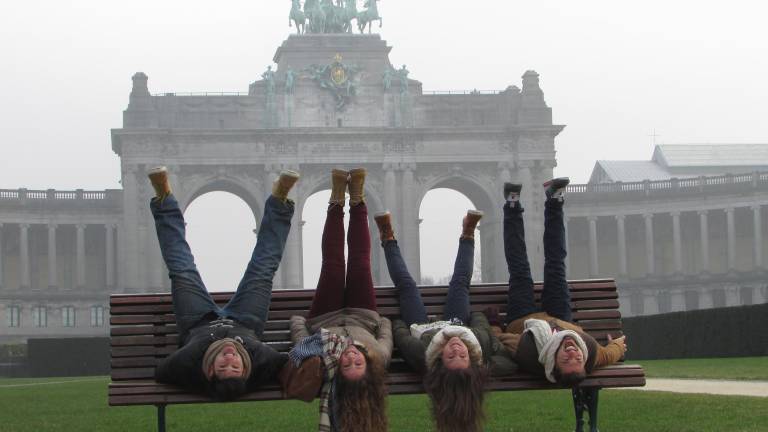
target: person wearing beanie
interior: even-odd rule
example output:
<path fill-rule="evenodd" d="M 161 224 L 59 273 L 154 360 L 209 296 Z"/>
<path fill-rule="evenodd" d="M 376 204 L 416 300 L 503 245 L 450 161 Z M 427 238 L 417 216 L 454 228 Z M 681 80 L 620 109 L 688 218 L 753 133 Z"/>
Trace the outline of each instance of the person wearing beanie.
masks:
<path fill-rule="evenodd" d="M 609 343 L 604 347 L 572 321 L 569 292 L 565 274 L 566 243 L 563 210 L 565 188 L 569 182 L 569 178 L 556 178 L 545 183 L 544 246 L 544 283 L 541 298 L 541 311 L 534 304 L 534 289 L 526 250 L 523 217 L 523 208 L 520 201 L 521 184 L 506 183 L 504 187 L 504 241 L 506 258 L 510 275 L 506 316 L 506 325 L 502 325 L 497 309 L 486 309 L 489 320 L 494 324 L 493 329 L 521 370 L 544 377 L 551 382 L 570 387 L 578 385 L 594 368 L 614 363 L 620 360 L 626 350 L 625 336 L 613 340 L 608 335 Z"/>
<path fill-rule="evenodd" d="M 149 171 L 148 176 L 156 194 L 150 203 L 162 256 L 169 271 L 173 307 L 178 331 L 179 349 L 159 362 L 155 371 L 155 377 L 158 382 L 178 385 L 189 389 L 205 392 L 215 400 L 231 400 L 274 378 L 287 361 L 287 355 L 279 353 L 259 340 L 264 330 L 270 302 L 273 278 L 281 260 L 294 211 L 294 204 L 286 196 L 299 177 L 297 172 L 283 171 L 273 185 L 271 196 L 267 198 L 256 244 L 242 279 L 230 301 L 223 308 L 216 305 L 202 281 L 186 238 L 183 214 L 171 189 L 166 167 L 158 167 Z"/>

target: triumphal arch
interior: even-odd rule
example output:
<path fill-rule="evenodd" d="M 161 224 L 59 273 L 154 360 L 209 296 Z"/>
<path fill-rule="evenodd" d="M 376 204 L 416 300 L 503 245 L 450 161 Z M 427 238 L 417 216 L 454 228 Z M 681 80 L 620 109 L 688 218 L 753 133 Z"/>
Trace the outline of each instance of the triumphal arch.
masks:
<path fill-rule="evenodd" d="M 303 177 L 294 195 L 297 210 L 276 287 L 303 288 L 301 220 L 304 201 L 314 193 L 329 188 L 329 170 L 333 167 L 364 167 L 368 169 L 367 194 L 371 214 L 388 208 L 393 214 L 409 267 L 419 279 L 419 205 L 427 192 L 436 188 L 451 188 L 462 193 L 487 214 L 480 227 L 482 274 L 484 282 L 507 279 L 502 246 L 500 210 L 502 184 L 513 179 L 530 186 L 550 178 L 555 164 L 554 139 L 564 126 L 553 125 L 551 109 L 546 105 L 536 71 L 525 71 L 521 81 L 510 76 L 511 85 L 502 91 L 427 92 L 406 66 L 393 65 L 388 54 L 392 48 L 377 34 L 329 33 L 315 30 L 289 36 L 275 52 L 274 63 L 242 94 L 152 94 L 148 75 L 135 73 L 128 107 L 124 112 L 123 128 L 112 130 L 112 148 L 121 157 L 123 194 L 123 222 L 118 228 L 119 285 L 130 291 L 157 291 L 167 284 L 146 200 L 152 194 L 144 177 L 146 169 L 156 164 L 168 165 L 177 196 L 185 207 L 203 193 L 222 190 L 239 196 L 250 206 L 257 224 L 273 179 L 282 168 L 298 169 Z M 535 207 L 538 200 L 528 199 L 529 245 L 534 271 L 540 271 L 542 263 L 540 244 L 541 209 Z M 380 248 L 374 248 L 373 265 L 377 284 L 390 283 Z"/>

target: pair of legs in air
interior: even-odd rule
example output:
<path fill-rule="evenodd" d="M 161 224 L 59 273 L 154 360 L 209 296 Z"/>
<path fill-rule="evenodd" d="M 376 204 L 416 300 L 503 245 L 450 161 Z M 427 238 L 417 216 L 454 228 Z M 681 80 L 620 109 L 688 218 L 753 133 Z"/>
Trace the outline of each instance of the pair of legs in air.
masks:
<path fill-rule="evenodd" d="M 157 194 L 150 204 L 155 223 L 162 256 L 169 271 L 172 286 L 171 291 L 174 311 L 180 336 L 180 342 L 184 342 L 190 330 L 202 322 L 220 319 L 231 319 L 253 330 L 258 338 L 263 332 L 271 298 L 272 282 L 281 260 L 294 211 L 294 204 L 285 197 L 299 176 L 296 172 L 284 171 L 273 187 L 273 194 L 265 201 L 264 214 L 257 235 L 257 242 L 244 274 L 231 300 L 223 308 L 216 305 L 206 288 L 196 267 L 190 247 L 186 240 L 184 218 L 176 198 L 171 192 L 165 168 L 161 167 L 150 171 L 149 176 Z"/>
<path fill-rule="evenodd" d="M 350 203 L 350 214 L 347 238 L 349 259 L 345 267 L 344 244 L 345 239 L 344 224 L 344 195 L 333 197 L 328 208 L 322 236 L 322 262 L 319 280 L 309 314 L 310 318 L 342 309 L 346 307 L 367 309 L 376 311 L 376 299 L 371 270 L 371 242 L 368 224 L 368 213 L 365 201 L 352 199 Z M 346 189 L 338 184 L 346 180 L 347 171 L 333 170 L 331 179 L 337 183 L 336 188 Z M 364 182 L 365 171 L 360 169 L 350 171 L 350 182 Z M 350 189 L 357 188 L 351 184 Z"/>
<path fill-rule="evenodd" d="M 376 215 L 375 219 L 382 235 L 381 239 L 390 276 L 398 292 L 401 316 L 407 325 L 427 323 L 429 319 L 417 284 L 409 273 L 398 244 L 394 238 L 390 213 L 386 212 Z M 458 320 L 462 326 L 469 324 L 470 314 L 469 285 L 472 278 L 474 262 L 474 230 L 482 216 L 482 212 L 470 210 L 464 220 L 463 232 L 459 242 L 458 250 L 443 312 L 443 319 L 448 321 Z"/>
<path fill-rule="evenodd" d="M 569 182 L 568 178 L 557 178 L 547 183 L 544 219 L 545 228 L 543 242 L 545 256 L 543 290 L 541 296 L 541 310 L 552 317 L 571 322 L 572 316 L 565 268 L 566 244 L 563 211 L 563 192 Z M 504 191 L 505 196 L 503 230 L 505 254 L 509 272 L 509 283 L 507 313 L 507 323 L 540 311 L 535 305 L 533 281 L 526 249 L 523 215 L 523 208 L 519 200 L 522 185 L 506 183 Z"/>

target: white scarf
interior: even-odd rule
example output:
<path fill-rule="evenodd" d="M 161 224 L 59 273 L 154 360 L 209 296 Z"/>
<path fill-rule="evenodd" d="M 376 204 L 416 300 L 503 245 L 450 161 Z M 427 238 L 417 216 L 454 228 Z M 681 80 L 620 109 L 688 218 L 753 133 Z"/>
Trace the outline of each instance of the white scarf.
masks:
<path fill-rule="evenodd" d="M 483 361 L 482 354 L 482 348 L 475 334 L 468 328 L 464 326 L 452 325 L 447 325 L 434 335 L 427 348 L 425 357 L 426 357 L 427 366 L 430 370 L 434 366 L 437 360 L 442 354 L 442 350 L 451 338 L 455 336 L 462 340 L 468 349 L 470 360 L 481 366 Z"/>
<path fill-rule="evenodd" d="M 556 353 L 562 342 L 565 337 L 572 337 L 582 352 L 585 363 L 588 359 L 588 350 L 586 344 L 578 333 L 572 330 L 553 330 L 547 321 L 538 319 L 529 319 L 524 322 L 525 329 L 523 333 L 528 332 L 532 332 L 539 356 L 538 360 L 544 367 L 545 371 L 545 375 L 548 381 L 555 383 L 556 381 L 553 375 Z"/>

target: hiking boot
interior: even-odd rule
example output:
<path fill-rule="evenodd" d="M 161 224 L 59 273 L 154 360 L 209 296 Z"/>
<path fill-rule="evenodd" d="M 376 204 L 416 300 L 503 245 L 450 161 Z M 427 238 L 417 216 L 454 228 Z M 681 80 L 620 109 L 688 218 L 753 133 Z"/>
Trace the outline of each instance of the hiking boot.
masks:
<path fill-rule="evenodd" d="M 374 214 L 374 219 L 378 227 L 380 235 L 380 239 L 382 243 L 391 240 L 395 240 L 394 233 L 391 223 L 391 214 L 389 211 Z"/>
<path fill-rule="evenodd" d="M 332 169 L 331 174 L 331 180 L 332 186 L 330 199 L 329 200 L 329 204 L 334 204 L 343 207 L 345 204 L 349 174 L 347 171 L 338 169 Z"/>
<path fill-rule="evenodd" d="M 505 182 L 503 190 L 504 199 L 512 205 L 515 203 L 519 202 L 520 198 L 521 188 L 522 190 L 522 184 L 520 184 Z"/>
<path fill-rule="evenodd" d="M 476 228 L 479 221 L 483 216 L 484 212 L 477 210 L 468 210 L 466 216 L 463 218 L 461 239 L 474 239 L 474 233 Z"/>
<path fill-rule="evenodd" d="M 273 183 L 271 195 L 285 203 L 287 200 L 287 196 L 291 189 L 300 177 L 298 172 L 290 170 L 282 170 L 279 176 Z"/>
<path fill-rule="evenodd" d="M 156 199 L 163 200 L 172 193 L 167 173 L 167 169 L 164 165 L 150 169 L 148 172 L 148 177 L 156 193 Z"/>
<path fill-rule="evenodd" d="M 543 186 L 547 188 L 545 192 L 547 199 L 554 199 L 560 202 L 564 202 L 564 195 L 566 188 L 570 181 L 569 177 L 562 177 L 558 178 L 555 178 L 544 183 Z"/>
<path fill-rule="evenodd" d="M 350 206 L 354 206 L 365 202 L 364 189 L 364 185 L 366 174 L 367 173 L 365 168 L 355 168 L 349 172 L 349 184 Z"/>

